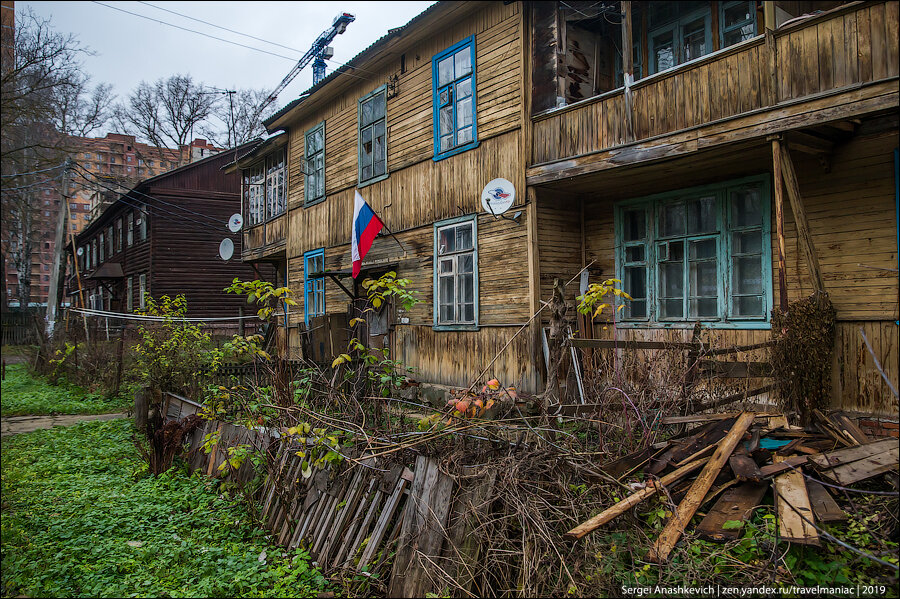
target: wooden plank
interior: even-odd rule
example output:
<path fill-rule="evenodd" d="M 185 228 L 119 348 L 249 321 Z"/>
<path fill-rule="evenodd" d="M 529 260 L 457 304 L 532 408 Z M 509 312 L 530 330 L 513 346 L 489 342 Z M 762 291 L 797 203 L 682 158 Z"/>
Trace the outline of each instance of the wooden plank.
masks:
<path fill-rule="evenodd" d="M 713 455 L 683 500 L 648 554 L 648 560 L 661 563 L 667 561 L 668 556 L 708 492 L 723 466 L 743 436 L 754 420 L 754 413 L 746 412 L 741 414 L 727 435 L 721 442 Z"/>
<path fill-rule="evenodd" d="M 612 349 L 641 350 L 687 350 L 700 351 L 702 348 L 702 344 L 695 343 L 655 341 L 640 341 L 624 340 L 602 339 L 576 339 L 569 339 L 569 343 L 574 347 L 579 348 Z"/>
<path fill-rule="evenodd" d="M 330 557 L 334 554 L 335 549 L 340 545 L 350 524 L 351 513 L 355 513 L 359 503 L 360 496 L 364 491 L 365 478 L 363 473 L 364 467 L 357 467 L 357 471 L 342 501 L 344 505 L 339 508 L 339 515 L 330 532 L 328 540 L 319 557 L 319 563 L 324 567 L 328 567 L 331 561 Z"/>
<path fill-rule="evenodd" d="M 352 561 L 360 547 L 363 540 L 367 537 L 368 529 L 374 518 L 378 508 L 381 504 L 384 494 L 380 489 L 376 487 L 375 493 L 370 502 L 369 508 L 363 521 L 359 528 L 355 538 L 349 546 L 347 557 L 347 565 L 352 564 Z"/>
<path fill-rule="evenodd" d="M 649 481 L 647 486 L 567 532 L 564 536 L 574 539 L 579 539 L 635 506 L 641 502 L 657 493 L 660 487 L 665 487 L 674 483 L 696 470 L 708 462 L 709 458 L 701 458 L 674 471 L 660 478 L 658 482 Z"/>
<path fill-rule="evenodd" d="M 776 461 L 772 464 L 764 466 L 760 468 L 760 474 L 763 478 L 767 478 L 778 475 L 784 472 L 792 470 L 806 464 L 810 456 L 806 455 L 798 455 Z"/>
<path fill-rule="evenodd" d="M 784 180 L 794 217 L 794 223 L 801 241 L 801 246 L 813 284 L 814 290 L 818 292 L 825 292 L 824 281 L 815 246 L 812 237 L 802 197 L 800 191 L 797 175 L 788 148 L 781 146 L 781 164 Z"/>
<path fill-rule="evenodd" d="M 742 532 L 743 523 L 751 517 L 755 509 L 760 503 L 768 488 L 768 484 L 756 482 L 744 482 L 733 487 L 725 492 L 703 519 L 696 529 L 701 538 L 716 541 L 727 541 L 739 538 Z M 726 523 L 734 521 L 741 522 L 741 527 L 722 528 Z"/>
<path fill-rule="evenodd" d="M 807 479 L 806 484 L 810 502 L 812 506 L 816 521 L 823 522 L 832 522 L 843 521 L 847 519 L 847 515 L 839 506 L 825 486 L 815 481 Z"/>
<path fill-rule="evenodd" d="M 363 487 L 361 494 L 354 513 L 348 523 L 340 545 L 335 555 L 334 563 L 334 567 L 343 567 L 353 556 L 349 551 L 352 542 L 361 527 L 363 517 L 375 493 L 374 488 L 376 481 L 376 476 L 371 476 L 368 481 L 368 485 Z"/>
<path fill-rule="evenodd" d="M 444 547 L 444 569 L 465 592 L 470 592 L 475 580 L 482 546 L 471 533 L 480 520 L 479 515 L 486 513 L 485 502 L 491 497 L 498 471 L 491 468 L 484 477 L 473 479 L 465 479 L 469 484 L 461 488 L 454 499 L 448 524 L 449 538 Z M 484 591 L 476 592 L 476 596 L 487 596 Z"/>
<path fill-rule="evenodd" d="M 896 447 L 896 440 L 894 440 L 895 448 L 879 453 L 827 470 L 822 471 L 822 476 L 840 485 L 847 485 L 866 480 L 887 472 L 900 470 L 900 448 Z"/>
<path fill-rule="evenodd" d="M 749 454 L 741 447 L 740 447 L 729 457 L 729 464 L 738 481 L 752 481 L 757 482 L 761 481 L 763 477 L 759 467 Z"/>
<path fill-rule="evenodd" d="M 831 415 L 831 421 L 839 426 L 842 433 L 849 436 L 858 444 L 863 445 L 873 442 L 858 426 L 852 419 L 842 412 L 839 412 Z"/>
<path fill-rule="evenodd" d="M 394 516 L 399 504 L 400 499 L 412 479 L 412 472 L 405 468 L 403 473 L 398 479 L 393 492 L 388 498 L 377 521 L 371 536 L 357 566 L 357 571 L 362 571 L 372 558 L 380 544 Z"/>
<path fill-rule="evenodd" d="M 819 546 L 818 531 L 812 526 L 814 516 L 806 488 L 805 480 L 801 472 L 792 470 L 776 476 L 774 484 L 776 512 L 779 520 L 779 536 L 786 541 Z M 773 460 L 776 464 L 789 459 L 774 455 Z"/>
<path fill-rule="evenodd" d="M 729 418 L 713 422 L 704 427 L 697 433 L 687 438 L 683 441 L 674 443 L 667 452 L 658 458 L 651 461 L 651 465 L 645 471 L 651 474 L 657 474 L 670 464 L 680 462 L 697 452 L 717 443 L 727 436 L 729 431 L 736 422 L 736 418 Z"/>
<path fill-rule="evenodd" d="M 730 362 L 726 362 L 711 360 L 700 360 L 700 369 L 702 374 L 711 374 L 720 378 L 763 378 L 772 376 L 772 368 L 770 363 L 766 362 L 742 362 L 736 361 Z"/>

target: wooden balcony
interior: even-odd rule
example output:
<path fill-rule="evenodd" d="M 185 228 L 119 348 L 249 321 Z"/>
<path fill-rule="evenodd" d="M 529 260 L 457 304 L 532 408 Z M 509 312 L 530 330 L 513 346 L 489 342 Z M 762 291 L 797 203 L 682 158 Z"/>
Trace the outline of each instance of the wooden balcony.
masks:
<path fill-rule="evenodd" d="M 533 140 L 527 183 L 538 184 L 617 166 L 639 163 L 820 123 L 851 118 L 897 108 L 898 88 L 898 2 L 857 2 L 784 26 L 776 30 L 638 81 L 631 87 L 632 103 L 631 115 L 627 113 L 624 87 L 557 109 L 533 116 Z"/>
<path fill-rule="evenodd" d="M 261 224 L 245 228 L 243 235 L 242 254 L 240 258 L 244 261 L 253 261 L 284 258 L 286 245 L 287 213 L 283 213 Z"/>

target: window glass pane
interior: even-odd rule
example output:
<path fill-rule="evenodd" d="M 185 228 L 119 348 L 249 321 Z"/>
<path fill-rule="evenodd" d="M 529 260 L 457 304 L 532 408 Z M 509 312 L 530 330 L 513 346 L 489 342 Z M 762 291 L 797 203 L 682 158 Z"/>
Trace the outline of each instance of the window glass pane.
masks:
<path fill-rule="evenodd" d="M 626 247 L 625 252 L 625 262 L 643 262 L 645 259 L 645 248 L 642 244 L 637 246 L 632 246 Z"/>
<path fill-rule="evenodd" d="M 716 196 L 712 196 L 689 201 L 687 202 L 687 232 L 690 234 L 707 233 L 716 231 Z"/>
<path fill-rule="evenodd" d="M 702 17 L 683 26 L 682 30 L 683 44 L 683 61 L 688 61 L 699 57 L 705 55 L 708 51 L 706 40 L 705 18 Z"/>
<path fill-rule="evenodd" d="M 453 259 L 445 259 L 440 261 L 440 274 L 448 274 L 453 273 Z"/>
<path fill-rule="evenodd" d="M 717 271 L 716 263 L 713 261 L 706 262 L 691 262 L 690 269 L 690 277 L 691 297 L 710 296 L 714 298 L 717 296 L 717 279 L 716 275 Z"/>
<path fill-rule="evenodd" d="M 362 165 L 371 165 L 373 161 L 373 138 L 372 140 L 373 131 L 373 127 L 365 127 L 360 133 L 361 154 L 360 159 Z"/>
<path fill-rule="evenodd" d="M 324 147 L 324 128 L 321 127 L 314 132 L 316 148 L 317 151 L 321 151 Z"/>
<path fill-rule="evenodd" d="M 439 129 L 440 135 L 445 135 L 452 133 L 453 125 L 453 115 L 452 106 L 447 106 L 440 109 L 439 122 Z"/>
<path fill-rule="evenodd" d="M 464 322 L 471 323 L 475 323 L 474 303 L 469 303 L 464 305 L 464 309 L 463 318 Z"/>
<path fill-rule="evenodd" d="M 761 231 L 757 230 L 758 231 L 738 232 L 732 233 L 732 254 L 760 254 L 762 250 L 762 238 Z"/>
<path fill-rule="evenodd" d="M 460 128 L 471 126 L 473 117 L 472 110 L 472 98 L 470 97 L 458 102 L 457 107 L 457 127 Z"/>
<path fill-rule="evenodd" d="M 364 126 L 368 125 L 372 123 L 374 119 L 373 114 L 373 100 L 370 99 L 362 103 L 361 112 L 361 125 Z"/>
<path fill-rule="evenodd" d="M 746 187 L 731 192 L 732 227 L 760 226 L 762 222 L 762 209 L 760 199 L 759 187 Z"/>
<path fill-rule="evenodd" d="M 717 299 L 716 297 L 708 298 L 702 297 L 704 298 L 690 298 L 690 317 L 695 318 L 717 318 L 718 307 Z"/>
<path fill-rule="evenodd" d="M 646 235 L 646 213 L 644 209 L 638 210 L 626 210 L 624 213 L 624 223 L 623 232 L 625 241 L 631 241 L 644 239 Z"/>
<path fill-rule="evenodd" d="M 674 67 L 676 63 L 672 31 L 668 31 L 653 37 L 653 56 L 655 71 L 658 72 Z"/>
<path fill-rule="evenodd" d="M 445 277 L 441 276 L 439 280 L 440 300 L 441 304 L 452 304 L 455 300 L 454 293 L 455 295 L 454 279 L 451 275 Z"/>
<path fill-rule="evenodd" d="M 458 131 L 458 137 L 457 144 L 460 145 L 471 142 L 473 139 L 473 131 L 472 127 L 468 127 Z"/>
<path fill-rule="evenodd" d="M 439 255 L 441 255 L 455 251 L 456 247 L 455 243 L 456 239 L 455 231 L 453 227 L 447 227 L 439 231 Z"/>
<path fill-rule="evenodd" d="M 468 46 L 455 53 L 455 78 L 459 78 L 468 74 L 472 71 L 471 58 L 471 47 Z"/>
<path fill-rule="evenodd" d="M 679 203 L 663 205 L 660 209 L 660 235 L 664 237 L 678 235 L 683 235 L 685 231 L 685 208 L 684 203 Z"/>
<path fill-rule="evenodd" d="M 755 316 L 763 316 L 763 301 L 761 296 L 740 296 L 733 298 L 732 307 L 733 316 L 742 316 L 746 317 Z"/>
<path fill-rule="evenodd" d="M 471 223 L 456 227 L 456 247 L 457 251 L 469 250 L 473 248 L 472 227 Z"/>
<path fill-rule="evenodd" d="M 438 66 L 438 86 L 442 86 L 445 85 L 453 80 L 453 56 L 451 55 L 439 61 Z"/>
<path fill-rule="evenodd" d="M 373 118 L 377 119 L 384 118 L 385 114 L 385 105 L 386 101 L 385 92 L 383 91 L 376 95 L 373 99 Z"/>
<path fill-rule="evenodd" d="M 384 162 L 386 153 L 385 142 L 385 124 L 383 120 L 376 123 L 374 127 L 373 142 L 374 140 L 374 154 L 375 160 Z"/>
<path fill-rule="evenodd" d="M 474 275 L 470 273 L 471 274 L 465 274 L 460 276 L 460 302 L 466 304 L 466 303 L 471 304 L 474 302 Z"/>
<path fill-rule="evenodd" d="M 439 322 L 448 323 L 454 322 L 454 307 L 452 304 L 446 305 L 442 304 L 440 307 L 439 316 Z"/>
<path fill-rule="evenodd" d="M 439 94 L 439 98 L 440 106 L 446 105 L 450 100 L 450 87 L 442 89 Z"/>
<path fill-rule="evenodd" d="M 473 268 L 474 258 L 473 254 L 465 254 L 459 256 L 458 261 L 458 273 L 473 273 Z"/>
<path fill-rule="evenodd" d="M 468 97 L 472 95 L 471 89 L 472 85 L 472 81 L 470 77 L 462 81 L 461 81 L 456 84 L 456 94 L 457 100 L 463 99 Z"/>
<path fill-rule="evenodd" d="M 733 293 L 738 295 L 751 294 L 760 294 L 763 292 L 762 269 L 761 259 L 758 255 L 757 257 L 737 257 L 733 259 L 732 279 Z"/>
<path fill-rule="evenodd" d="M 384 175 L 386 172 L 386 160 L 379 160 L 374 163 L 374 171 L 373 175 L 376 176 Z"/>
<path fill-rule="evenodd" d="M 624 270 L 624 289 L 633 299 L 630 301 L 626 301 L 626 317 L 631 318 L 644 318 L 647 316 L 646 309 L 646 299 L 647 295 L 646 282 L 646 267 L 626 267 Z"/>
<path fill-rule="evenodd" d="M 441 152 L 448 150 L 452 147 L 452 135 L 453 134 L 441 137 Z"/>
<path fill-rule="evenodd" d="M 731 5 L 724 8 L 724 28 L 730 28 L 753 18 L 750 12 L 750 6 L 749 2 L 739 2 L 737 3 L 731 3 Z"/>
<path fill-rule="evenodd" d="M 693 260 L 709 259 L 716 260 L 716 239 L 705 239 L 704 240 L 694 241 L 690 242 L 690 259 Z"/>

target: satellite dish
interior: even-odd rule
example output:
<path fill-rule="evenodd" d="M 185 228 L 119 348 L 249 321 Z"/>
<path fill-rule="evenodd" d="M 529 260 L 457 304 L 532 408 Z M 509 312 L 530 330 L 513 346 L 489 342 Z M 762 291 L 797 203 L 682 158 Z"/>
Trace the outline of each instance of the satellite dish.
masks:
<path fill-rule="evenodd" d="M 508 210 L 513 204 L 515 200 L 515 190 L 513 184 L 509 181 L 503 178 L 498 178 L 489 182 L 485 187 L 482 193 L 481 199 L 484 210 L 492 215 L 499 216 Z"/>
<path fill-rule="evenodd" d="M 234 251 L 234 244 L 230 238 L 226 238 L 221 241 L 219 248 L 219 254 L 222 259 L 227 261 L 233 257 Z"/>
<path fill-rule="evenodd" d="M 241 230 L 243 225 L 243 219 L 241 213 L 234 213 L 230 218 L 228 223 L 228 227 L 231 232 L 237 232 Z"/>
<path fill-rule="evenodd" d="M 83 255 L 84 253 L 84 249 L 83 247 L 79 247 L 76 252 L 79 257 Z"/>

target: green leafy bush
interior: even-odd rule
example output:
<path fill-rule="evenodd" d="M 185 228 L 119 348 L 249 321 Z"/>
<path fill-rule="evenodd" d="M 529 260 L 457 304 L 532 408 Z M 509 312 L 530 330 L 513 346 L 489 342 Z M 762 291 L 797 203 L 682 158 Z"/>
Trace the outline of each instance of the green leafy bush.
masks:
<path fill-rule="evenodd" d="M 271 544 L 264 532 L 254 526 L 244 505 L 218 494 L 215 481 L 175 468 L 155 478 L 143 474 L 145 468 L 131 443 L 131 422 L 124 420 L 87 423 L 4 438 L 2 444 L 3 525 L 2 596 L 64 597 L 73 596 L 119 597 L 136 596 L 171 597 L 312 597 L 327 584 L 323 576 L 310 566 L 307 554 L 299 550 L 289 551 Z"/>

